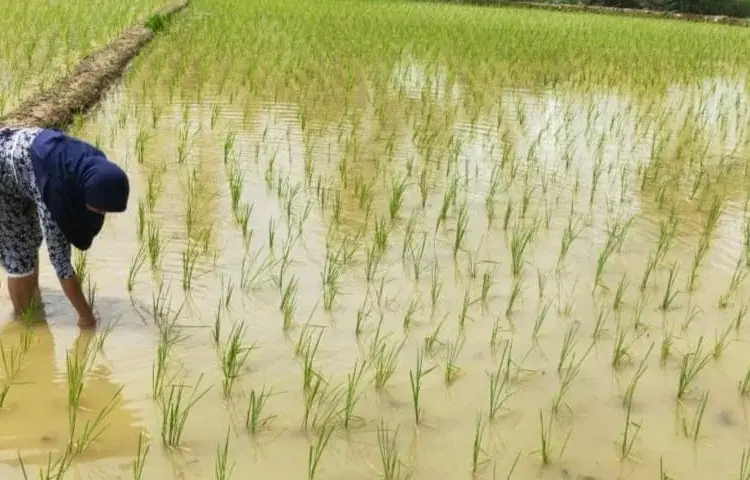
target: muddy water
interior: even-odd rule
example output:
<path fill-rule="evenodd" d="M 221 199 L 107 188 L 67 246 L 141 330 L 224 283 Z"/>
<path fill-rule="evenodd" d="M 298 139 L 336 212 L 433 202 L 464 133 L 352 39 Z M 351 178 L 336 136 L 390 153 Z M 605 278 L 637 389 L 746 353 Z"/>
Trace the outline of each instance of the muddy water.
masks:
<path fill-rule="evenodd" d="M 379 115 L 378 98 L 356 104 L 356 114 L 325 122 L 303 116 L 301 105 L 205 96 L 200 103 L 154 94 L 145 102 L 134 88 L 117 90 L 77 134 L 100 145 L 128 170 L 135 190 L 129 212 L 111 217 L 87 261 L 97 288 L 96 305 L 104 327 L 112 326 L 85 385 L 82 405 L 87 416 L 99 410 L 122 388 L 120 400 L 107 419 L 108 429 L 72 469 L 78 475 L 132 478 L 131 465 L 141 432 L 152 441 L 143 478 L 212 478 L 217 448 L 228 435 L 234 478 L 304 478 L 315 430 L 304 431 L 303 368 L 294 348 L 306 322 L 323 336 L 313 364 L 333 387 L 345 384 L 357 360 L 364 361 L 379 330 L 389 346 L 405 342 L 387 389 L 375 390 L 372 367 L 365 372 L 350 429 L 336 428 L 324 453 L 316 479 L 376 478 L 382 471 L 377 429 L 382 419 L 395 431 L 402 470 L 419 479 L 470 477 L 478 413 L 488 417 L 491 373 L 503 367 L 503 353 L 511 340 L 511 397 L 482 432 L 480 476 L 504 478 L 517 460 L 512 478 L 641 478 L 658 475 L 660 464 L 676 479 L 735 476 L 748 430 L 745 404 L 737 389 L 750 361 L 745 342 L 746 322 L 729 332 L 725 350 L 710 359 L 680 402 L 676 398 L 681 361 L 703 339 L 703 352 L 708 354 L 748 300 L 743 282 L 724 308 L 718 307 L 743 253 L 747 103 L 744 87 L 728 79 L 712 79 L 692 90 L 678 88 L 648 104 L 614 93 L 506 92 L 499 107 L 473 121 L 459 106 L 463 88 L 438 77 L 424 81 L 425 69 L 414 63 L 394 70 L 391 107 L 385 120 Z M 65 355 L 80 339 L 75 320 L 45 262 L 42 276 L 47 324 L 37 326 L 20 378 L 11 388 L 0 416 L 0 476 L 19 479 L 18 454 L 32 470 L 66 446 L 68 429 Z M 152 370 L 160 337 L 151 312 L 159 291 L 166 292 L 183 338 L 174 348 L 169 366 L 175 381 L 210 389 L 189 414 L 180 449 L 161 447 L 161 411 L 152 397 Z M 245 324 L 244 344 L 255 345 L 229 399 L 222 396 L 220 364 L 210 334 L 221 303 L 222 343 L 233 325 Z M 138 252 L 138 202 L 147 199 L 149 177 L 159 193 L 148 217 L 159 230 L 164 250 L 153 270 L 147 258 L 129 295 L 126 288 L 128 271 Z M 242 292 L 242 270 L 254 253 L 280 260 L 287 250 L 290 261 L 281 283 L 297 278 L 295 326 L 284 331 L 278 263 Z M 540 411 L 546 423 L 566 370 L 557 368 L 567 332 L 572 332 L 572 359 L 583 361 L 552 418 L 550 464 L 543 466 L 540 453 Z M 249 223 L 253 235 L 244 235 L 234 220 L 223 144 L 230 131 L 236 138 L 228 159 L 242 170 L 241 204 L 253 205 Z M 693 259 L 713 194 L 722 192 L 723 208 L 693 292 L 686 289 Z M 324 309 L 322 280 L 327 250 L 334 255 L 341 244 L 354 247 L 351 260 L 341 267 L 337 296 L 329 312 Z M 670 247 L 641 293 L 641 278 L 672 206 L 679 227 Z M 532 224 L 539 227 L 523 259 L 518 300 L 506 315 L 513 288 L 511 243 Z M 436 344 L 426 356 L 421 398 L 422 422 L 415 426 L 409 372 L 416 368 L 417 352 L 436 330 Z M 273 390 L 263 415 L 271 418 L 265 429 L 253 436 L 244 425 L 250 391 Z M 628 461 L 619 459 L 626 421 L 622 398 L 642 362 L 646 369 L 635 391 L 629 433 L 637 432 Z M 369 284 L 365 275 L 377 220 L 390 225 L 386 252 Z M 604 266 L 598 288 L 593 290 L 598 257 L 613 226 L 631 221 L 627 234 Z M 183 253 L 202 233 L 211 232 L 187 292 L 183 288 Z M 389 193 L 399 178 L 407 178 L 405 198 L 396 218 L 390 221 Z M 436 228 L 444 196 L 456 180 L 457 201 L 443 224 Z M 486 205 L 495 167 L 504 160 L 490 224 Z M 466 202 L 466 235 L 456 256 L 453 249 L 461 202 Z M 701 392 L 710 392 L 696 440 L 690 435 Z M 558 263 L 561 241 L 570 222 L 578 233 L 563 261 Z M 448 353 L 456 344 L 458 373 L 451 383 L 445 380 Z M 2 330 L 4 347 L 19 341 L 20 327 L 9 322 Z M 666 310 L 660 309 L 672 270 L 676 297 Z M 372 197 L 368 215 L 356 185 L 371 185 Z M 709 186 L 690 195 L 698 171 L 711 180 Z M 626 286 L 620 308 L 613 309 L 616 288 L 623 277 Z M 613 349 L 620 342 L 628 350 L 613 368 Z M 140 158 L 136 141 L 142 130 L 148 136 Z M 484 302 L 481 293 L 484 274 L 492 281 Z M 415 232 L 402 259 L 409 222 Z M 438 105 L 432 120 L 426 120 L 425 105 Z M 428 189 L 422 207 L 420 177 Z M 596 190 L 592 188 L 593 172 L 599 172 Z M 671 347 L 662 358 L 664 338 Z"/>

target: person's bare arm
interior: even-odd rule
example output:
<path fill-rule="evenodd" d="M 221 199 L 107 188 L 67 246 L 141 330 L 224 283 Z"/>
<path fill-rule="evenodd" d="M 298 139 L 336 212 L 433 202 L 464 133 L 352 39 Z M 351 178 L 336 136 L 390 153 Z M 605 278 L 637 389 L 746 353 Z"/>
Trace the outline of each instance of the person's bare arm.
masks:
<path fill-rule="evenodd" d="M 38 212 L 48 249 L 50 260 L 60 281 L 63 291 L 78 315 L 78 325 L 83 328 L 92 328 L 97 324 L 92 310 L 83 292 L 82 288 L 71 261 L 72 248 L 70 243 L 53 220 L 45 205 L 39 200 L 37 206 Z"/>
<path fill-rule="evenodd" d="M 80 327 L 87 328 L 96 326 L 96 320 L 92 310 L 83 292 L 78 277 L 74 275 L 60 280 L 62 288 L 67 298 L 78 313 Z"/>

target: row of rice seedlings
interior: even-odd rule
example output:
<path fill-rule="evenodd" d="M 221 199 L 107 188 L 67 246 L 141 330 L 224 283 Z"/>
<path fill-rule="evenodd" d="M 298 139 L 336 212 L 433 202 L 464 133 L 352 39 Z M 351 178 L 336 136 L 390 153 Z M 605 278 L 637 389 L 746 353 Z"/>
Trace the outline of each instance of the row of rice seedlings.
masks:
<path fill-rule="evenodd" d="M 368 280 L 373 281 L 378 278 L 378 267 L 388 246 L 392 222 L 398 218 L 403 207 L 407 177 L 398 175 L 391 178 L 391 196 L 389 204 L 389 221 L 383 217 L 375 220 L 375 238 L 370 249 L 370 264 Z M 391 367 L 401 349 L 388 344 L 380 334 L 380 323 L 371 348 L 370 364 L 375 370 L 376 384 L 380 382 L 381 388 L 386 385 L 392 373 Z M 340 291 L 340 277 L 338 273 L 345 262 L 337 258 L 337 253 L 327 253 L 323 274 L 324 304 L 327 310 L 331 310 Z M 529 263 L 524 257 L 531 245 L 531 230 L 520 222 L 516 222 L 512 228 L 515 241 L 510 250 L 515 251 L 513 267 L 516 271 L 516 277 L 520 277 L 523 271 L 523 266 Z M 306 349 L 305 370 L 305 390 L 320 392 L 326 385 L 319 372 L 315 370 L 312 360 L 318 344 L 312 349 Z M 287 319 L 287 312 L 294 312 L 293 294 L 296 290 L 296 278 L 283 282 L 283 272 L 279 277 L 279 283 L 282 294 L 282 311 L 285 317 L 284 324 L 286 329 L 292 324 Z M 463 338 L 460 334 L 455 339 L 446 357 L 445 379 L 448 383 L 456 378 L 458 354 L 461 350 Z M 458 219 L 456 232 L 453 243 L 453 254 L 455 258 L 463 246 L 466 237 L 467 215 L 466 203 L 462 202 L 458 210 Z M 616 367 L 625 361 L 627 355 L 626 330 L 618 329 L 618 341 L 613 351 L 613 366 Z M 437 222 L 438 227 L 446 221 L 451 206 L 455 203 L 457 187 L 450 187 L 443 199 L 443 207 Z M 422 237 L 422 246 L 409 249 L 412 259 L 414 276 L 418 279 L 421 271 L 421 266 L 427 235 Z M 321 436 L 318 441 L 310 450 L 310 465 L 318 466 L 322 451 L 319 445 L 327 445 L 329 436 L 325 438 L 325 428 L 318 432 Z M 603 170 L 598 156 L 592 181 L 593 186 L 590 192 L 589 203 L 593 203 L 593 198 Z M 568 353 L 558 366 L 558 373 L 574 371 L 574 361 Z M 534 336 L 538 334 L 546 315 L 541 313 L 549 311 L 548 303 L 542 303 L 535 325 Z M 532 189 L 527 189 L 524 195 L 525 201 L 518 210 L 521 217 L 525 215 L 528 207 Z M 601 277 L 606 261 L 612 256 L 612 251 L 605 249 L 606 255 L 602 256 L 601 267 L 597 273 L 597 280 Z M 668 302 L 663 301 L 664 310 L 668 309 L 674 299 L 673 285 L 667 289 L 666 299 L 672 299 Z M 420 359 L 422 354 L 420 352 L 417 364 L 416 377 L 412 371 L 409 379 L 416 378 L 419 386 L 421 377 L 419 373 L 422 369 Z M 523 283 L 521 279 L 514 281 L 513 291 L 517 294 L 511 298 L 519 298 Z M 433 308 L 437 304 L 437 300 L 442 283 L 435 281 L 433 291 L 438 293 L 432 295 L 433 301 Z M 334 196 L 333 205 L 333 218 L 338 220 L 340 208 L 340 198 L 337 202 Z M 274 252 L 274 242 L 275 228 L 269 227 L 269 241 L 271 245 L 270 252 Z M 494 383 L 498 384 L 507 381 L 507 369 Z M 357 365 L 354 370 L 354 378 L 360 378 L 364 367 L 363 363 L 357 376 Z M 419 416 L 419 402 L 415 400 L 415 417 Z M 240 282 L 244 285 L 257 284 L 251 280 Z M 509 302 L 507 313 L 512 312 L 513 302 Z M 507 214 L 505 224 L 506 228 L 510 225 L 508 221 L 511 214 Z M 452 185 L 458 185 L 458 177 L 454 177 Z M 310 397 L 319 399 L 322 394 L 318 393 Z M 600 314 L 599 321 L 603 322 L 606 318 Z M 267 172 L 273 172 L 272 162 Z M 247 273 L 248 278 L 255 278 L 252 273 Z M 235 177 L 235 184 L 243 183 Z M 618 305 L 622 304 L 622 295 L 620 295 Z M 317 470 L 316 466 L 310 470 L 314 474 Z M 427 195 L 422 195 L 423 206 Z M 675 269 L 673 268 L 670 274 L 671 280 Z M 510 202 L 508 212 L 513 211 Z M 239 199 L 240 193 L 232 195 Z M 361 318 L 366 318 L 365 309 Z M 233 205 L 239 205 L 238 201 L 233 201 Z M 412 379 L 412 388 L 413 392 L 415 383 Z M 387 478 L 398 478 L 397 474 Z M 518 163 L 514 164 L 511 168 L 517 168 Z M 341 171 L 345 173 L 346 169 L 341 166 Z M 426 192 L 429 189 L 425 186 L 422 190 Z M 287 263 L 282 263 L 282 271 Z M 406 320 L 406 314 L 404 324 L 410 324 Z M 273 178 L 269 173 L 267 179 Z M 243 236 L 247 235 L 243 228 Z M 349 383 L 356 384 L 359 380 Z M 466 315 L 460 317 L 465 320 Z M 465 325 L 462 319 L 461 326 Z M 358 325 L 357 332 L 361 331 Z M 256 400 L 256 405 L 261 403 Z M 416 387 L 417 392 L 421 389 Z"/>

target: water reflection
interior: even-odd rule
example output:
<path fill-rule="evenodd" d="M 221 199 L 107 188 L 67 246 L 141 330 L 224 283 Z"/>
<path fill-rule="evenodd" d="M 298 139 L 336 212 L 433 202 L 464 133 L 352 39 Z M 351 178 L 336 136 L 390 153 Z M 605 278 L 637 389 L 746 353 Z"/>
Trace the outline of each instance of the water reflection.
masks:
<path fill-rule="evenodd" d="M 65 451 L 70 439 L 68 407 L 68 387 L 65 372 L 55 364 L 55 339 L 43 314 L 28 326 L 16 321 L 7 321 L 0 330 L 0 341 L 7 358 L 21 347 L 23 337 L 30 338 L 29 348 L 23 359 L 19 375 L 9 389 L 5 404 L 0 412 L 0 461 L 10 465 L 17 465 L 17 455 L 21 456 L 26 465 L 46 464 L 51 453 L 53 460 Z M 119 398 L 121 387 L 111 380 L 111 370 L 105 365 L 97 362 L 86 377 L 81 399 L 76 438 L 81 434 L 87 422 L 91 422 L 101 410 L 108 406 L 115 399 L 115 405 L 106 417 L 102 426 L 101 435 L 80 459 L 87 461 L 131 457 L 136 454 L 138 439 L 143 430 L 137 426 L 133 413 L 124 406 Z M 87 345 L 96 349 L 96 339 L 91 332 L 84 332 L 76 339 L 72 354 L 81 357 Z"/>

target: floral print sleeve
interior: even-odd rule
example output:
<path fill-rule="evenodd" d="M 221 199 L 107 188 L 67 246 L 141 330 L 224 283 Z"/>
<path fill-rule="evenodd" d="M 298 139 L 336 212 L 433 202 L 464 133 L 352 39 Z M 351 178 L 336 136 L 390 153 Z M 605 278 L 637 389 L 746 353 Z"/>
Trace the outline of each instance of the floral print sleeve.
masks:
<path fill-rule="evenodd" d="M 50 260 L 54 268 L 59 279 L 66 279 L 75 276 L 75 271 L 71 262 L 71 245 L 70 243 L 52 218 L 50 213 L 35 188 L 34 197 L 39 217 L 46 241 Z"/>

